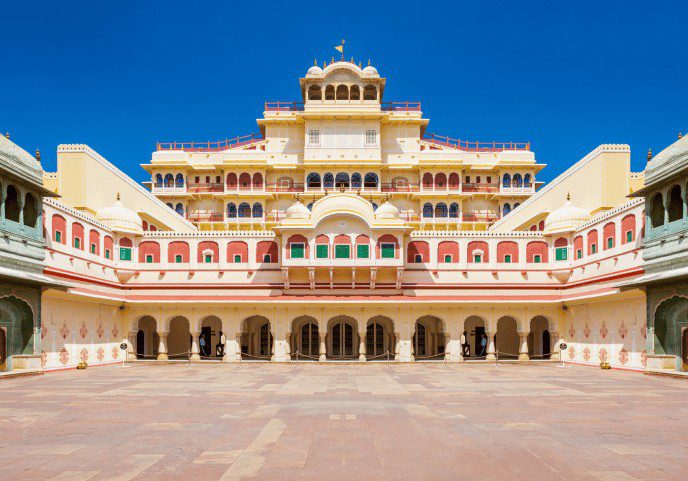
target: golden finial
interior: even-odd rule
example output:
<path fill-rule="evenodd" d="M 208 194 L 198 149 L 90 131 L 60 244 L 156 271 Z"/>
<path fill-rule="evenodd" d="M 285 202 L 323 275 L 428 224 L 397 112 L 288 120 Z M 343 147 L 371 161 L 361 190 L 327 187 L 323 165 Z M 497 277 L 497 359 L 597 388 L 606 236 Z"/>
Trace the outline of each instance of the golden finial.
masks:
<path fill-rule="evenodd" d="M 361 193 L 361 189 L 359 188 L 357 191 L 357 195 L 359 195 L 360 197 Z"/>
<path fill-rule="evenodd" d="M 368 66 L 372 65 L 371 64 L 371 60 L 369 58 L 368 60 Z"/>
<path fill-rule="evenodd" d="M 350 62 L 354 64 L 355 64 L 354 58 L 352 55 Z"/>
<path fill-rule="evenodd" d="M 571 196 L 569 191 L 567 194 L 566 200 L 569 201 L 571 200 Z"/>
<path fill-rule="evenodd" d="M 678 137 L 679 141 L 682 137 L 682 133 L 680 132 L 679 132 Z"/>
<path fill-rule="evenodd" d="M 41 159 L 41 155 L 39 150 L 37 147 L 36 151 L 36 155 L 35 156 L 38 162 L 40 163 Z"/>
<path fill-rule="evenodd" d="M 331 61 L 330 64 L 334 63 L 334 57 L 331 57 Z"/>
<path fill-rule="evenodd" d="M 317 66 L 317 59 L 314 59 L 314 66 Z"/>
<path fill-rule="evenodd" d="M 648 163 L 652 158 L 652 153 L 651 148 L 648 149 L 647 157 Z"/>
<path fill-rule="evenodd" d="M 9 140 L 10 138 L 10 136 L 9 132 L 6 132 L 5 136 L 7 140 L 8 139 Z"/>
<path fill-rule="evenodd" d="M 388 192 L 385 197 L 385 201 L 388 202 L 390 198 L 390 194 Z"/>
<path fill-rule="evenodd" d="M 345 192 L 345 187 L 343 183 L 341 186 L 340 184 L 340 192 L 343 193 Z"/>
<path fill-rule="evenodd" d="M 362 63 L 360 60 L 358 64 L 359 69 L 362 68 Z"/>
<path fill-rule="evenodd" d="M 121 198 L 119 190 L 116 195 L 116 200 L 119 201 L 120 201 Z"/>
<path fill-rule="evenodd" d="M 325 61 L 323 61 L 323 69 L 327 67 L 327 65 Z"/>
<path fill-rule="evenodd" d="M 296 195 L 296 202 L 300 202 L 300 195 L 298 192 Z"/>

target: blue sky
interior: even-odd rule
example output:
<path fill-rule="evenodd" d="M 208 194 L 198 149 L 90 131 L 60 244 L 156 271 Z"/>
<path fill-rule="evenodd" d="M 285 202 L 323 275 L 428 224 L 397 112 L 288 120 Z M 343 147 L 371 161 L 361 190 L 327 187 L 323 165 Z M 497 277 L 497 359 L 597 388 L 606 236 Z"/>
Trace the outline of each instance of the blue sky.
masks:
<path fill-rule="evenodd" d="M 345 37 L 347 58 L 372 62 L 387 79 L 385 100 L 420 100 L 429 123 L 428 131 L 466 140 L 531 141 L 538 160 L 549 165 L 539 176 L 547 182 L 601 143 L 630 143 L 634 170 L 643 169 L 648 146 L 658 152 L 688 129 L 685 5 L 678 1 L 530 2 L 329 2 L 301 4 L 294 2 L 117 2 L 10 2 L 3 6 L 2 65 L 0 72 L 0 130 L 31 153 L 39 146 L 47 170 L 55 169 L 55 150 L 58 143 L 86 143 L 140 182 L 147 174 L 137 165 L 148 161 L 157 141 L 215 140 L 254 132 L 265 100 L 300 100 L 298 81 L 316 57 L 321 62 L 339 54 L 332 47 Z"/>

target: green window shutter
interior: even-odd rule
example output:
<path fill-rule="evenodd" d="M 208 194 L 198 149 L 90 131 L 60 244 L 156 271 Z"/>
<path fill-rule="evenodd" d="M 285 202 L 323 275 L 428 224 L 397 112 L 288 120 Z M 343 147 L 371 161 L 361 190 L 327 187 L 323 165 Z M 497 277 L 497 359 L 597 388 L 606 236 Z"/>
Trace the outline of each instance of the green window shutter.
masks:
<path fill-rule="evenodd" d="M 507 263 L 511 263 L 511 255 L 506 253 L 504 262 Z"/>
<path fill-rule="evenodd" d="M 263 262 L 266 263 L 270 263 L 272 262 L 271 255 L 269 254 L 265 254 L 263 257 Z"/>
<path fill-rule="evenodd" d="M 632 231 L 628 231 L 626 234 L 626 241 L 630 243 L 631 242 L 633 241 L 633 233 Z"/>
<path fill-rule="evenodd" d="M 61 243 L 61 239 L 62 233 L 59 231 L 55 231 L 55 240 L 56 242 Z"/>
<path fill-rule="evenodd" d="M 95 254 L 96 250 L 96 246 L 95 244 L 91 244 L 90 248 L 90 252 L 93 254 Z"/>
<path fill-rule="evenodd" d="M 445 255 L 444 258 L 444 262 L 447 263 L 451 263 L 452 261 L 452 256 L 450 255 Z"/>
<path fill-rule="evenodd" d="M 105 257 L 106 259 L 110 259 L 110 251 L 111 250 L 107 249 L 105 251 Z"/>
<path fill-rule="evenodd" d="M 555 249 L 555 260 L 558 261 L 563 261 L 567 260 L 567 248 L 565 247 L 560 247 Z"/>
<path fill-rule="evenodd" d="M 394 244 L 388 243 L 390 244 L 382 244 L 381 247 L 381 258 L 395 258 L 395 248 Z"/>
<path fill-rule="evenodd" d="M 175 255 L 175 263 L 182 263 L 183 259 L 182 255 Z"/>
<path fill-rule="evenodd" d="M 482 256 L 478 254 L 474 256 L 474 259 L 475 263 L 481 263 L 482 261 Z"/>
<path fill-rule="evenodd" d="M 131 248 L 124 247 L 120 247 L 120 260 L 125 261 L 130 261 L 131 259 Z"/>
<path fill-rule="evenodd" d="M 581 259 L 582 257 L 582 249 L 578 249 L 576 254 L 577 258 L 577 259 Z"/>
<path fill-rule="evenodd" d="M 74 238 L 74 247 L 78 249 L 80 248 L 80 239 L 78 238 Z"/>
<path fill-rule="evenodd" d="M 613 243 L 614 239 L 611 237 L 607 239 L 607 247 L 608 249 L 613 247 Z"/>
<path fill-rule="evenodd" d="M 234 263 L 240 263 L 242 262 L 242 258 L 240 254 L 235 254 L 234 257 Z"/>
<path fill-rule="evenodd" d="M 350 258 L 350 246 L 348 245 L 336 245 L 335 248 L 335 258 L 342 259 Z"/>
<path fill-rule="evenodd" d="M 357 258 L 365 259 L 369 258 L 369 245 L 365 244 L 360 244 L 356 246 L 357 248 Z"/>
<path fill-rule="evenodd" d="M 145 259 L 146 263 L 152 263 L 153 261 L 153 256 L 151 255 L 146 255 L 146 258 Z"/>
<path fill-rule="evenodd" d="M 596 244 L 592 244 L 591 247 L 591 253 L 594 254 L 597 252 Z"/>
<path fill-rule="evenodd" d="M 298 258 L 304 258 L 305 248 L 304 249 L 304 244 L 300 243 L 296 244 L 291 244 L 290 247 L 290 257 L 295 259 Z"/>
<path fill-rule="evenodd" d="M 534 255 L 534 259 L 533 262 L 536 263 L 541 263 L 541 256 L 539 255 Z"/>
<path fill-rule="evenodd" d="M 320 245 L 316 245 L 316 258 L 320 259 L 324 259 L 328 258 L 328 245 L 326 244 L 318 244 Z"/>
<path fill-rule="evenodd" d="M 212 261 L 212 255 L 208 254 L 207 253 L 204 257 L 205 264 L 206 263 L 211 263 Z"/>

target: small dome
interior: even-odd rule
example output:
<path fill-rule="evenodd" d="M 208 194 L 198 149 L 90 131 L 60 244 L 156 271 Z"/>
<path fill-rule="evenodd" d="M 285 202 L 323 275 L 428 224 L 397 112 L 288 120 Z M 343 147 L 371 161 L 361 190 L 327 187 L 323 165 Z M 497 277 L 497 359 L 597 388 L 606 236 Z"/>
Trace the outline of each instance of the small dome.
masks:
<path fill-rule="evenodd" d="M 659 153 L 649 161 L 644 171 L 645 181 L 646 186 L 659 182 L 675 174 L 688 164 L 688 135 L 685 135 Z"/>
<path fill-rule="evenodd" d="M 307 72 L 307 75 L 319 76 L 323 74 L 323 71 L 319 66 L 315 65 L 313 66 L 311 66 Z"/>
<path fill-rule="evenodd" d="M 117 199 L 114 205 L 98 210 L 96 217 L 99 221 L 111 228 L 113 232 L 117 232 L 141 235 L 143 232 L 142 221 L 138 214 L 130 210 L 123 206 L 119 199 L 119 193 Z"/>
<path fill-rule="evenodd" d="M 397 207 L 396 207 L 388 201 L 386 201 L 375 210 L 375 217 L 378 219 L 394 219 L 398 217 L 399 211 Z"/>
<path fill-rule="evenodd" d="M 42 186 L 43 178 L 43 170 L 37 159 L 7 138 L 5 135 L 0 135 L 0 166 L 4 166 L 8 170 L 21 177 L 34 183 Z"/>
<path fill-rule="evenodd" d="M 565 204 L 548 215 L 545 220 L 544 234 L 549 235 L 574 231 L 577 227 L 591 219 L 591 213 L 586 209 L 573 205 L 569 195 Z"/>
<path fill-rule="evenodd" d="M 364 75 L 373 76 L 377 76 L 378 74 L 378 72 L 374 66 L 368 65 L 363 69 L 363 73 Z"/>
<path fill-rule="evenodd" d="M 298 200 L 293 204 L 286 209 L 286 215 L 288 219 L 308 219 L 310 216 L 310 210 L 303 204 Z"/>

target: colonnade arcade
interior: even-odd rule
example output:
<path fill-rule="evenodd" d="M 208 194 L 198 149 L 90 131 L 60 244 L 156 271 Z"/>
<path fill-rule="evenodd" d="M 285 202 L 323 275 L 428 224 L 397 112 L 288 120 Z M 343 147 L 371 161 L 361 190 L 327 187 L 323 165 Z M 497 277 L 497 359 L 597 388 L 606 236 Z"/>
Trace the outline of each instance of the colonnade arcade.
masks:
<path fill-rule="evenodd" d="M 451 361 L 474 360 L 515 359 L 521 360 L 558 358 L 558 333 L 553 318 L 540 314 L 519 318 L 511 315 L 491 316 L 474 314 L 451 318 L 449 322 L 441 315 L 399 316 L 376 314 L 360 318 L 355 312 L 328 316 L 303 314 L 292 317 L 283 315 L 279 323 L 271 320 L 273 311 L 265 315 L 255 314 L 229 320 L 222 315 L 204 315 L 191 322 L 193 316 L 173 315 L 161 320 L 148 314 L 135 317 L 130 323 L 129 340 L 130 358 L 167 360 L 172 359 L 189 359 L 197 361 L 209 359 L 232 361 L 247 360 L 302 361 L 353 360 L 394 360 L 401 361 L 443 360 Z"/>

